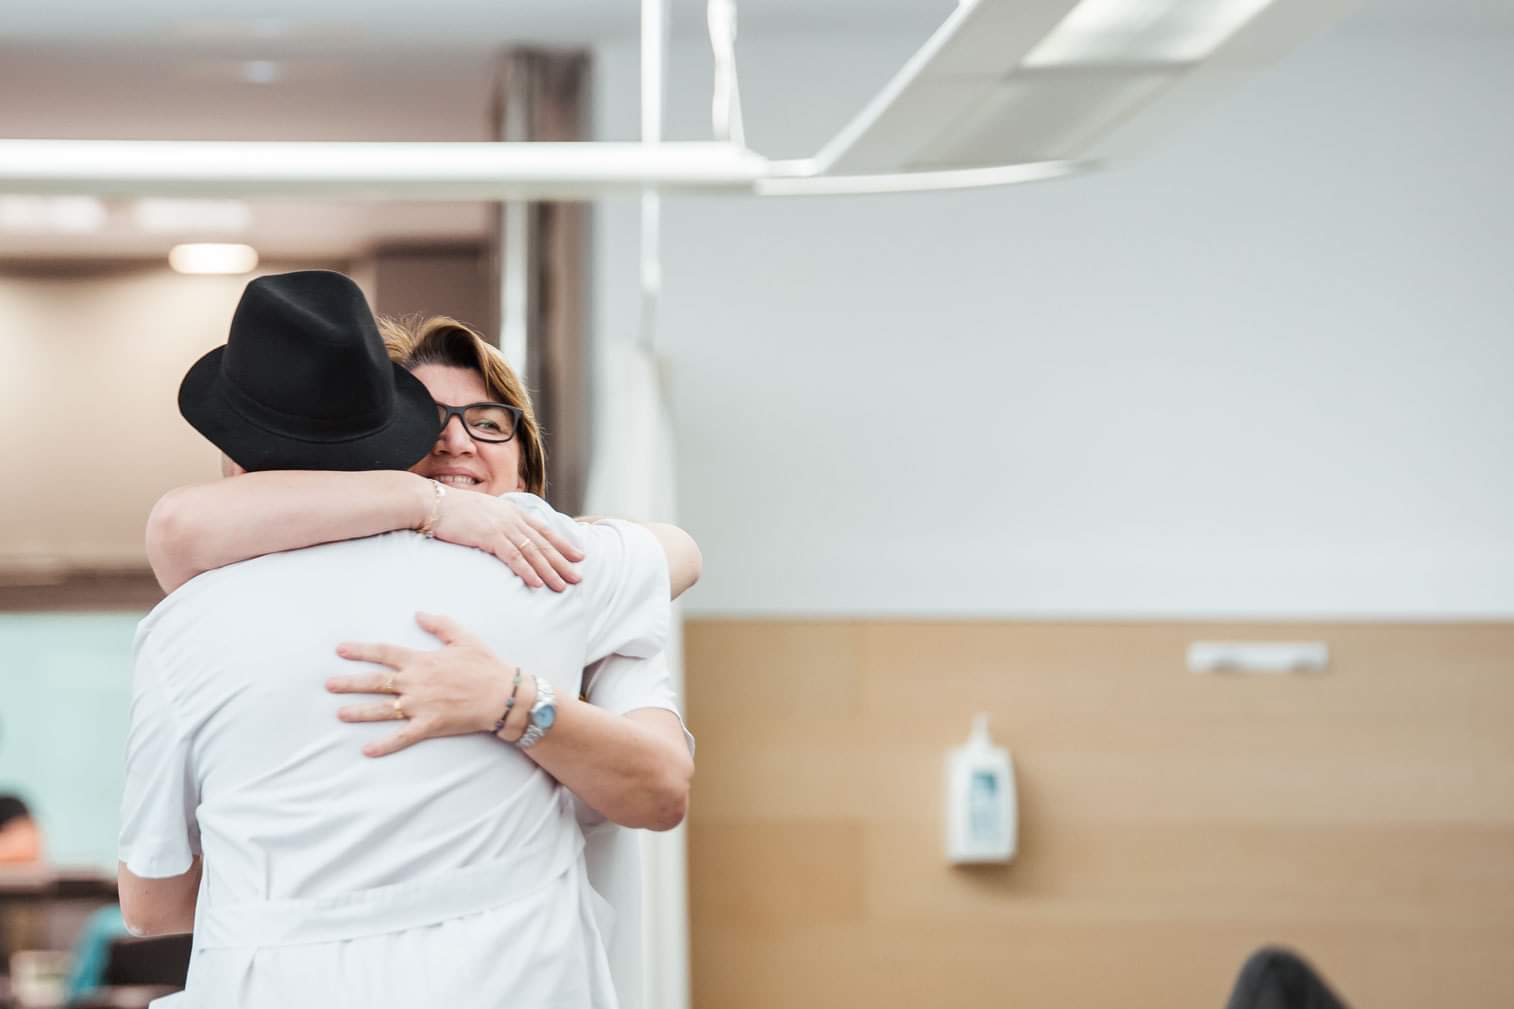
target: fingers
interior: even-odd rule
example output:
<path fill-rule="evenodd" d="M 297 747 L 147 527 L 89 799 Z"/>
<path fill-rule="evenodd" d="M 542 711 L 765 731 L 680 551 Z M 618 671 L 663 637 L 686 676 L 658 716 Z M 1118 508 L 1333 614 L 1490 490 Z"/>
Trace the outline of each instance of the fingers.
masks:
<path fill-rule="evenodd" d="M 378 674 L 379 673 L 331 677 L 326 682 L 325 686 L 329 693 L 399 693 L 396 675 L 392 673 Z"/>
<path fill-rule="evenodd" d="M 494 550 L 494 554 L 531 588 L 541 588 L 545 584 L 528 559 L 519 548 L 510 543 Z"/>
<path fill-rule="evenodd" d="M 339 719 L 346 722 L 370 722 L 399 720 L 403 717 L 393 701 L 353 705 L 341 708 L 338 713 Z"/>
<path fill-rule="evenodd" d="M 552 545 L 529 537 L 518 544 L 519 548 L 543 583 L 555 592 L 560 592 L 566 589 L 567 583 L 559 572 L 558 564 L 571 568 Z"/>
<path fill-rule="evenodd" d="M 570 538 L 560 533 L 545 523 L 534 521 L 528 522 L 535 532 L 570 562 L 582 562 L 585 558 L 585 554 Z M 567 579 L 575 582 L 579 579 L 575 570 L 574 577 Z"/>
<path fill-rule="evenodd" d="M 474 637 L 458 623 L 447 616 L 422 612 L 417 612 L 415 616 L 418 626 L 441 641 L 445 645 L 467 645 L 475 643 Z"/>
<path fill-rule="evenodd" d="M 362 751 L 365 756 L 375 758 L 385 756 L 407 748 L 425 737 L 421 732 L 413 727 L 408 727 L 378 742 L 365 745 Z"/>
<path fill-rule="evenodd" d="M 573 563 L 584 558 L 584 554 L 569 538 L 557 532 L 540 520 L 525 517 L 511 504 L 504 520 L 490 535 L 488 549 L 531 588 L 548 587 L 557 592 L 565 591 L 567 585 L 579 582 L 581 578 Z"/>
<path fill-rule="evenodd" d="M 545 527 L 532 525 L 530 544 L 525 551 L 535 564 L 538 573 L 554 591 L 563 591 L 568 584 L 575 584 L 581 581 L 581 576 L 572 561 L 583 559 L 583 554 L 570 541 Z"/>
<path fill-rule="evenodd" d="M 581 577 L 570 559 L 583 560 L 583 554 L 569 539 L 555 532 L 543 522 L 531 520 L 523 523 L 523 528 L 507 534 L 513 541 L 515 547 L 525 558 L 544 585 L 556 592 L 564 591 L 568 585 L 579 582 Z"/>
<path fill-rule="evenodd" d="M 337 654 L 343 658 L 354 661 L 363 661 L 376 663 L 397 669 L 413 660 L 415 653 L 411 650 L 399 646 L 380 643 L 367 643 L 348 642 L 338 645 Z"/>

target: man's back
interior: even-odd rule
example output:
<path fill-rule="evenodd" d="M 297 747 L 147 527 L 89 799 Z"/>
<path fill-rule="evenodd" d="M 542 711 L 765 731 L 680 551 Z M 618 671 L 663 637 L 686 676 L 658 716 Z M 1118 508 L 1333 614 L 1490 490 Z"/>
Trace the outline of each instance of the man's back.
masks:
<path fill-rule="evenodd" d="M 663 629 L 657 607 L 641 597 L 666 585 L 647 577 L 649 536 L 639 530 L 595 528 L 585 546 L 584 582 L 561 594 L 528 589 L 502 564 L 485 554 L 402 532 L 268 556 L 203 575 L 184 586 L 150 615 L 139 630 L 131 763 L 160 769 L 151 782 L 129 769 L 123 847 L 128 862 L 166 874 L 183 872 L 191 852 L 205 855 L 196 948 L 218 929 L 243 927 L 211 916 L 235 907 L 237 919 L 253 919 L 268 902 L 305 902 L 448 878 L 505 864 L 523 852 L 562 851 L 579 840 L 570 800 L 525 754 L 486 734 L 434 739 L 381 759 L 365 758 L 360 747 L 397 729 L 396 721 L 353 725 L 337 720 L 337 708 L 353 701 L 323 689 L 328 677 L 354 671 L 334 650 L 340 641 L 382 641 L 422 650 L 440 646 L 414 624 L 416 611 L 445 614 L 478 635 L 498 657 L 551 681 L 564 696 L 576 694 L 581 668 L 605 652 L 654 648 Z"/>
<path fill-rule="evenodd" d="M 475 551 L 397 533 L 261 558 L 202 576 L 177 595 L 144 631 L 144 659 L 151 650 L 182 727 L 194 735 L 189 758 L 203 797 L 198 816 L 212 892 L 237 900 L 306 897 L 378 886 L 498 856 L 538 838 L 541 831 L 569 829 L 556 803 L 554 782 L 522 753 L 485 734 L 441 739 L 380 759 L 363 758 L 361 745 L 396 731 L 397 723 L 344 724 L 336 709 L 354 700 L 326 692 L 325 679 L 354 669 L 334 651 L 340 641 L 385 641 L 421 650 L 439 646 L 415 625 L 416 610 L 445 614 L 478 633 L 498 656 L 555 681 L 583 665 L 586 640 L 577 594 L 530 591 L 503 564 Z"/>

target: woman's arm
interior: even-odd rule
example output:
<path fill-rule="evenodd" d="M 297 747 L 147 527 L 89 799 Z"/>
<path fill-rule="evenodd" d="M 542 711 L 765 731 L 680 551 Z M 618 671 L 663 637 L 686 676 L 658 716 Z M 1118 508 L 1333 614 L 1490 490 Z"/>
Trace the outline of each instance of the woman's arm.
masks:
<path fill-rule="evenodd" d="M 642 526 L 652 533 L 664 550 L 668 564 L 672 599 L 676 599 L 698 582 L 702 572 L 702 554 L 695 540 L 685 531 L 677 526 L 665 523 L 641 522 L 634 520 L 620 520 L 629 521 Z M 608 516 L 581 516 L 577 521 L 589 524 L 606 520 Z"/>
<path fill-rule="evenodd" d="M 146 533 L 148 559 L 162 587 L 169 593 L 196 575 L 235 562 L 270 553 L 406 528 L 419 528 L 429 515 L 433 493 L 426 479 L 404 471 L 337 472 L 271 471 L 244 474 L 217 481 L 173 489 L 160 499 L 149 514 Z"/>
<path fill-rule="evenodd" d="M 687 812 L 694 769 L 680 720 L 671 710 L 645 709 L 618 716 L 577 698 L 557 699 L 557 719 L 549 733 L 524 753 L 604 817 L 620 825 L 661 831 L 672 829 L 683 822 Z M 529 689 L 523 683 L 521 703 L 527 711 L 535 699 L 534 682 Z"/>
<path fill-rule="evenodd" d="M 642 523 L 654 535 L 662 546 L 667 557 L 671 588 L 671 598 L 676 599 L 698 582 L 702 572 L 702 554 L 693 538 L 680 527 L 661 523 Z"/>
<path fill-rule="evenodd" d="M 147 525 L 147 555 L 162 588 L 169 593 L 199 573 L 264 554 L 402 529 L 419 529 L 437 514 L 433 535 L 446 541 L 484 550 L 498 557 L 530 585 L 560 591 L 579 578 L 571 562 L 584 559 L 576 545 L 510 502 L 473 492 L 455 491 L 438 500 L 432 481 L 405 471 L 332 472 L 268 470 L 171 490 L 154 506 Z"/>
<path fill-rule="evenodd" d="M 624 826 L 669 829 L 683 820 L 694 766 L 678 717 L 669 711 L 648 710 L 616 715 L 575 698 L 557 698 L 558 718 L 549 735 L 525 753 L 605 817 Z M 447 618 L 418 614 L 417 623 L 444 643 L 439 651 L 418 651 L 386 644 L 343 644 L 337 653 L 345 658 L 388 666 L 393 672 L 356 674 L 328 679 L 327 690 L 339 693 L 384 693 L 398 698 L 407 717 L 394 735 L 364 748 L 366 756 L 381 757 L 431 737 L 493 731 L 511 693 L 516 668 L 498 659 L 484 644 Z M 352 722 L 395 720 L 394 699 L 343 707 L 339 717 Z M 515 720 L 504 734 L 515 739 L 524 728 L 523 716 L 535 699 L 535 682 L 527 670 L 516 698 Z"/>

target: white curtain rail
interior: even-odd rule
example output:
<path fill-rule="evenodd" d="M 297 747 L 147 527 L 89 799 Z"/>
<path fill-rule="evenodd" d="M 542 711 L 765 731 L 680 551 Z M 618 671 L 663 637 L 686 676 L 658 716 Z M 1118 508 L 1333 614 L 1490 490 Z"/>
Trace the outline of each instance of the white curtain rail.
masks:
<path fill-rule="evenodd" d="M 751 191 L 756 180 L 771 175 L 770 161 L 742 147 L 720 142 L 621 143 L 477 142 L 299 142 L 0 140 L 0 191 L 15 193 L 85 193 L 97 195 L 311 196 L 383 200 L 474 200 L 539 198 L 588 199 L 611 192 L 653 187 L 665 189 Z"/>
<path fill-rule="evenodd" d="M 1008 185 L 1069 174 L 1085 166 L 1065 161 L 941 171 L 908 172 L 871 176 L 823 176 L 815 160 L 771 161 L 739 145 L 716 142 L 438 142 L 430 143 L 26 140 L 0 140 L 0 193 L 117 196 L 323 197 L 345 199 L 436 201 L 560 199 L 591 200 L 605 195 L 651 191 L 753 193 L 764 196 L 855 195 Z"/>

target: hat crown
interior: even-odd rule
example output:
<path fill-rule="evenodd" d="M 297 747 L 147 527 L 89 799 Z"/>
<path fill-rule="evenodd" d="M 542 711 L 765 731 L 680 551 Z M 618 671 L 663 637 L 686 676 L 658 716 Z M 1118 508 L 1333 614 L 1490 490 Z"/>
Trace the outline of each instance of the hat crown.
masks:
<path fill-rule="evenodd" d="M 330 271 L 304 271 L 258 278 L 248 284 L 234 313 L 227 343 L 203 355 L 187 372 L 179 388 L 179 408 L 186 420 L 246 470 L 287 469 L 369 470 L 409 468 L 431 450 L 441 423 L 436 406 L 424 384 L 406 369 L 389 360 L 374 318 L 360 289 L 346 276 Z"/>
<path fill-rule="evenodd" d="M 267 421 L 276 430 L 285 430 L 279 419 L 315 426 L 333 435 L 360 433 L 391 411 L 394 395 L 392 372 L 373 316 L 360 289 L 349 277 L 332 271 L 301 271 L 258 278 L 248 284 L 234 314 L 221 367 L 229 392 L 241 401 L 240 406 Z"/>

